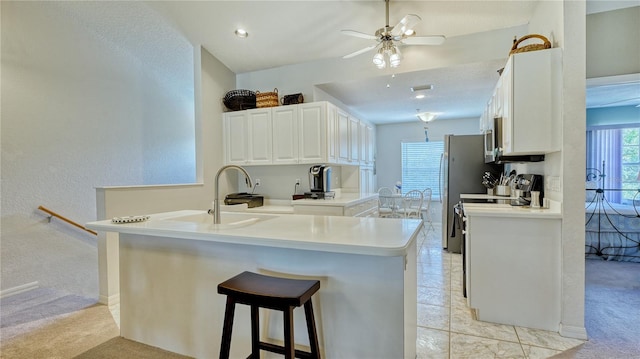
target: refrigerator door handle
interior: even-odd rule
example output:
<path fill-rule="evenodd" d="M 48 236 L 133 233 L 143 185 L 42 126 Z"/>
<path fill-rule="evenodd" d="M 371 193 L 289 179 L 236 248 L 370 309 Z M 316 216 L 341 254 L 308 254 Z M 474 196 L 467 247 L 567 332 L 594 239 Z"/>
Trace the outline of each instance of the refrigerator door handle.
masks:
<path fill-rule="evenodd" d="M 443 201 L 442 193 L 443 181 L 442 173 L 443 171 L 443 167 L 444 153 L 442 153 L 440 157 L 439 176 L 439 200 L 441 204 Z"/>

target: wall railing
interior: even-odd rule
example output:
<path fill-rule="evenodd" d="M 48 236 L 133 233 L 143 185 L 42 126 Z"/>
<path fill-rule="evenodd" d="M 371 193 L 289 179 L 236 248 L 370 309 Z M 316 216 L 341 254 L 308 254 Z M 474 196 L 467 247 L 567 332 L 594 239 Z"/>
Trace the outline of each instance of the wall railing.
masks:
<path fill-rule="evenodd" d="M 58 218 L 65 222 L 81 229 L 94 235 L 98 235 L 96 234 L 98 233 L 85 227 L 61 215 L 42 206 L 39 206 L 38 209 L 48 214 L 49 214 L 49 222 L 51 222 L 51 219 L 54 217 Z"/>

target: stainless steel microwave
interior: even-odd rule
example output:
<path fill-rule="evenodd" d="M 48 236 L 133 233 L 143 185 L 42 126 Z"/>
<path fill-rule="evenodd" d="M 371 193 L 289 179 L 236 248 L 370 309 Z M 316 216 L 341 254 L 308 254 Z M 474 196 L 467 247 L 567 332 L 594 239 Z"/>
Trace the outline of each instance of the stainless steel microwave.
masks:
<path fill-rule="evenodd" d="M 504 156 L 502 155 L 503 133 L 503 117 L 495 117 L 493 120 L 493 129 L 488 129 L 485 133 L 485 163 L 494 163 L 499 164 L 517 162 L 521 163 L 524 162 L 537 162 L 544 161 L 546 155 L 542 154 L 522 155 L 514 155 Z"/>
<path fill-rule="evenodd" d="M 495 162 L 496 156 L 500 150 L 502 146 L 502 117 L 495 117 L 493 120 L 493 127 L 485 131 L 485 136 L 484 140 L 485 144 L 484 153 L 485 159 L 485 163 L 491 163 Z"/>

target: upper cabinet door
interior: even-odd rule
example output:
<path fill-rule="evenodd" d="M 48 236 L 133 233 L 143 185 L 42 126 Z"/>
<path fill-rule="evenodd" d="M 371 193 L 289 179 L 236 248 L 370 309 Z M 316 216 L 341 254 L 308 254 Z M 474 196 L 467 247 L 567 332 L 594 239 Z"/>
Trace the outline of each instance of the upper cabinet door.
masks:
<path fill-rule="evenodd" d="M 248 111 L 248 143 L 249 163 L 254 164 L 268 164 L 272 162 L 272 133 L 271 112 L 271 108 L 266 108 L 264 109 L 256 109 Z"/>
<path fill-rule="evenodd" d="M 327 123 L 327 162 L 330 163 L 338 163 L 338 136 L 337 113 L 338 109 L 334 104 L 327 103 L 326 115 Z"/>
<path fill-rule="evenodd" d="M 225 113 L 223 117 L 224 139 L 224 153 L 225 163 L 228 164 L 245 165 L 248 159 L 248 144 L 246 135 L 248 131 L 247 122 L 247 115 L 246 111 L 241 111 L 237 112 L 233 112 Z"/>
<path fill-rule="evenodd" d="M 503 101 L 502 105 L 503 125 L 503 154 L 507 155 L 532 154 L 541 154 L 559 151 L 561 148 L 560 144 L 561 122 L 561 105 L 562 99 L 561 86 L 561 49 L 556 47 L 551 49 L 527 52 L 515 54 L 510 57 L 503 73 L 504 78 L 502 82 Z"/>
<path fill-rule="evenodd" d="M 287 106 L 281 106 L 273 108 L 272 115 L 273 145 L 273 164 L 298 164 L 298 106 L 292 105 Z"/>
<path fill-rule="evenodd" d="M 298 124 L 299 142 L 298 163 L 305 164 L 328 163 L 327 148 L 327 121 L 326 116 L 327 107 L 326 102 L 317 102 L 298 105 L 298 116 L 299 120 Z"/>
<path fill-rule="evenodd" d="M 350 161 L 350 154 L 349 156 L 351 150 L 350 146 L 349 125 L 349 115 L 341 109 L 337 109 L 336 121 L 337 121 L 338 148 L 338 162 L 341 163 L 348 164 Z"/>
<path fill-rule="evenodd" d="M 353 117 L 349 117 L 349 164 L 359 164 L 360 158 L 360 122 L 357 118 Z"/>

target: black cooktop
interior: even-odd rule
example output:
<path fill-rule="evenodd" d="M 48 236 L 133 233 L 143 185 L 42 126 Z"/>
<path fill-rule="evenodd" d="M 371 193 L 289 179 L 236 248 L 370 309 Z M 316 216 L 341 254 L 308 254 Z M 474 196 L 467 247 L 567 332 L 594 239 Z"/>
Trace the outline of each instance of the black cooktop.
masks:
<path fill-rule="evenodd" d="M 506 197 L 503 199 L 494 199 L 472 198 L 464 198 L 460 200 L 464 203 L 490 203 L 505 204 L 509 204 L 513 206 L 524 206 L 529 205 L 529 201 L 521 197 L 517 198 Z"/>

